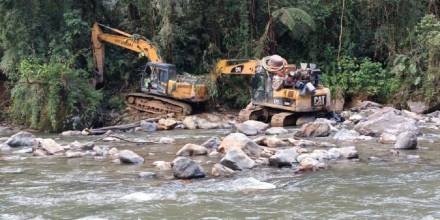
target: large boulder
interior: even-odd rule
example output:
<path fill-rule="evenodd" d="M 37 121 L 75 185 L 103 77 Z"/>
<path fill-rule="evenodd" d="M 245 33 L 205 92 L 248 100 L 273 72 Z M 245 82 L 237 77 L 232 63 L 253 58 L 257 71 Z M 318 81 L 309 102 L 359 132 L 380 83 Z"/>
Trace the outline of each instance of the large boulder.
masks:
<path fill-rule="evenodd" d="M 291 149 L 286 149 L 277 151 L 274 155 L 269 158 L 269 165 L 277 167 L 292 166 L 293 162 L 294 163 L 298 161 L 296 160 L 298 156 L 297 150 L 294 148 L 289 148 Z"/>
<path fill-rule="evenodd" d="M 8 139 L 5 143 L 11 147 L 17 147 L 32 146 L 36 144 L 37 143 L 33 134 L 32 134 L 28 132 L 22 131 L 15 134 Z"/>
<path fill-rule="evenodd" d="M 401 133 L 397 136 L 397 140 L 394 146 L 395 149 L 416 149 L 417 147 L 417 136 L 414 132 L 408 131 L 406 132 Z"/>
<path fill-rule="evenodd" d="M 295 135 L 295 136 L 300 137 L 325 137 L 330 135 L 331 128 L 329 124 L 324 122 L 316 121 L 315 122 L 311 122 L 303 125 L 300 129 Z"/>
<path fill-rule="evenodd" d="M 384 132 L 396 135 L 405 131 L 411 131 L 418 134 L 418 127 L 415 119 L 404 117 L 400 111 L 390 107 L 385 107 L 371 115 L 364 121 L 358 123 L 354 128 L 358 132 L 363 135 L 378 137 Z"/>
<path fill-rule="evenodd" d="M 205 174 L 203 168 L 193 160 L 190 159 L 186 157 L 177 157 L 172 163 L 173 176 L 179 179 L 184 179 L 201 178 L 205 177 Z"/>
<path fill-rule="evenodd" d="M 170 130 L 175 128 L 178 123 L 175 119 L 171 118 L 167 118 L 165 119 L 163 118 L 158 121 L 159 128 L 163 129 L 164 130 Z"/>
<path fill-rule="evenodd" d="M 182 122 L 185 127 L 186 128 L 192 130 L 197 129 L 198 127 L 197 120 L 196 122 L 197 118 L 196 116 L 187 116 L 187 118 L 186 116 Z"/>
<path fill-rule="evenodd" d="M 265 132 L 266 135 L 277 135 L 284 134 L 288 133 L 288 130 L 282 127 L 272 127 L 268 129 Z"/>
<path fill-rule="evenodd" d="M 189 144 L 184 145 L 176 154 L 176 156 L 187 156 L 202 155 L 206 155 L 208 152 L 207 148 L 203 147 L 204 146 L 189 143 Z"/>
<path fill-rule="evenodd" d="M 269 125 L 259 121 L 249 120 L 242 123 L 239 123 L 235 125 L 238 132 L 244 133 L 245 134 L 249 136 L 254 136 L 260 133 L 262 133 L 269 128 Z"/>
<path fill-rule="evenodd" d="M 225 166 L 233 170 L 239 170 L 250 169 L 254 167 L 255 165 L 255 161 L 254 161 L 245 154 L 242 150 L 238 149 L 230 149 L 221 160 L 220 163 Z"/>
<path fill-rule="evenodd" d="M 52 139 L 42 139 L 38 138 L 36 139 L 38 143 L 38 144 L 36 148 L 33 149 L 37 150 L 35 149 L 41 149 L 45 151 L 49 155 L 53 155 L 59 153 L 64 152 L 64 148 Z M 35 145 L 34 146 L 35 148 Z"/>
<path fill-rule="evenodd" d="M 130 150 L 122 150 L 118 152 L 119 159 L 122 163 L 131 164 L 141 164 L 144 162 L 144 158 L 140 156 L 134 152 Z"/>
<path fill-rule="evenodd" d="M 419 114 L 426 113 L 424 112 L 428 111 L 429 107 L 425 102 L 419 101 L 407 101 L 407 104 L 411 112 L 413 112 Z"/>
<path fill-rule="evenodd" d="M 216 177 L 225 176 L 230 176 L 234 174 L 235 172 L 235 171 L 221 164 L 217 163 L 212 167 L 211 174 L 211 175 Z"/>
<path fill-rule="evenodd" d="M 264 149 L 248 137 L 245 135 L 241 133 L 232 133 L 225 137 L 222 141 L 219 147 L 219 151 L 223 153 L 227 153 L 229 151 L 233 149 L 237 149 L 241 150 L 247 154 L 248 155 L 252 157 L 258 158 L 263 150 Z"/>

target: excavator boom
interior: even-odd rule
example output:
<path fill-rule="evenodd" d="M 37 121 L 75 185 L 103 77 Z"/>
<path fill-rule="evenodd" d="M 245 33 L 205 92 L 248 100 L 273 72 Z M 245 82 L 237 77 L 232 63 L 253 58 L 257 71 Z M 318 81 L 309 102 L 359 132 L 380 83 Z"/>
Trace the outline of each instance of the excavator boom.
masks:
<path fill-rule="evenodd" d="M 92 39 L 94 54 L 94 60 L 96 68 L 98 73 L 97 78 L 97 83 L 103 83 L 104 63 L 105 51 L 103 43 L 108 43 L 122 47 L 140 54 L 141 56 L 145 56 L 152 62 L 162 63 L 163 62 L 158 49 L 154 44 L 144 37 L 137 35 L 132 35 L 117 29 L 111 28 L 101 24 L 95 22 L 92 29 Z M 109 30 L 115 34 L 104 33 L 101 27 Z"/>

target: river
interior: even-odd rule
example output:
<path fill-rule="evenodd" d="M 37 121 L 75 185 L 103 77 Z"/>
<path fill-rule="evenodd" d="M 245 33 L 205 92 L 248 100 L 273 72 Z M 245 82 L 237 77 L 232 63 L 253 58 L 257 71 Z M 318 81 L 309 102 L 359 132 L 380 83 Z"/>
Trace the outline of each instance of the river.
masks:
<path fill-rule="evenodd" d="M 266 167 L 257 168 L 239 173 L 231 178 L 210 178 L 188 181 L 174 180 L 169 172 L 158 173 L 158 179 L 140 179 L 137 174 L 144 171 L 158 172 L 152 165 L 153 161 L 160 160 L 171 161 L 179 148 L 186 143 L 201 143 L 214 135 L 223 136 L 230 130 L 184 130 L 162 131 L 151 134 L 142 133 L 132 134 L 124 134 L 126 138 L 137 138 L 152 139 L 163 136 L 176 138 L 176 144 L 133 145 L 124 142 L 99 144 L 115 146 L 119 149 L 131 149 L 147 159 L 143 165 L 123 165 L 88 157 L 69 159 L 58 157 L 35 158 L 28 154 L 19 154 L 11 152 L 0 152 L 0 219 L 253 219 L 440 219 L 440 132 L 434 129 L 424 128 L 418 150 L 403 152 L 396 156 L 389 151 L 393 146 L 378 144 L 375 140 L 352 143 L 337 143 L 341 146 L 356 145 L 360 155 L 360 160 L 333 162 L 328 169 L 317 172 L 294 174 L 293 170 L 288 168 L 278 169 Z M 252 178 L 276 185 L 276 189 L 256 190 L 242 188 L 243 180 Z M 61 138 L 51 135 L 45 135 L 54 138 L 60 143 L 68 143 L 74 140 L 87 141 L 96 139 L 96 137 L 77 137 Z M 201 161 L 207 173 L 216 159 L 203 156 L 194 158 Z M 419 155 L 420 159 L 411 159 L 406 155 Z M 331 141 L 331 138 L 319 138 L 323 141 Z"/>

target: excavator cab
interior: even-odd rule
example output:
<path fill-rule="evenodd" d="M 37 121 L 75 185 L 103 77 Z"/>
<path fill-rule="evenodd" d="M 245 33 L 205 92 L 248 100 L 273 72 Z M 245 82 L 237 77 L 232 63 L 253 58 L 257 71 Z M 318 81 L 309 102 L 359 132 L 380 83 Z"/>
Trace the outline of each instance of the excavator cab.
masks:
<path fill-rule="evenodd" d="M 154 93 L 160 95 L 167 95 L 169 80 L 175 81 L 177 77 L 176 72 L 176 67 L 172 64 L 150 62 L 146 64 L 141 77 L 141 91 L 144 92 Z"/>

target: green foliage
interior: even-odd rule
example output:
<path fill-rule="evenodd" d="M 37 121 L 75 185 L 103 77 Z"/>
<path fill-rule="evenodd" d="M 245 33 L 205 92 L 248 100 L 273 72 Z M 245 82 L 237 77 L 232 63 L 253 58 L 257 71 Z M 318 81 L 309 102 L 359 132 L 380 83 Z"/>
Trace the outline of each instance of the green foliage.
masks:
<path fill-rule="evenodd" d="M 401 54 L 396 55 L 392 64 L 391 69 L 402 86 L 399 92 L 396 96 L 397 103 L 404 103 L 407 99 L 424 100 L 432 106 L 440 105 L 440 89 L 438 86 L 440 82 L 440 20 L 433 15 L 427 15 L 421 19 L 410 36 L 411 40 L 408 45 L 411 49 Z"/>
<path fill-rule="evenodd" d="M 82 77 L 83 71 L 71 68 L 68 64 L 62 63 L 43 63 L 35 59 L 28 59 L 21 62 L 19 70 L 20 74 L 20 80 L 12 90 L 12 101 L 11 114 L 16 121 L 36 129 L 56 131 L 64 127 L 65 120 L 75 116 L 79 116 L 84 119 L 93 119 L 101 100 L 101 96 L 100 92 L 91 88 L 88 79 Z"/>
<path fill-rule="evenodd" d="M 395 90 L 396 84 L 394 83 L 392 78 L 383 67 L 381 63 L 373 62 L 367 58 L 360 60 L 350 57 L 344 57 L 339 60 L 337 71 L 323 75 L 323 79 L 324 83 L 330 86 L 333 95 L 337 97 L 345 97 L 358 96 L 374 98 L 383 101 Z"/>
<path fill-rule="evenodd" d="M 250 102 L 251 98 L 251 94 L 250 87 L 251 89 L 250 79 L 245 77 L 231 76 L 225 76 L 218 78 L 216 82 L 211 82 L 209 88 L 211 99 L 216 103 L 230 108 L 239 109 L 244 108 Z"/>
<path fill-rule="evenodd" d="M 304 41 L 310 32 L 315 29 L 315 24 L 313 19 L 308 13 L 303 10 L 296 8 L 282 8 L 273 12 L 271 18 L 267 24 L 264 32 L 257 44 L 256 51 L 256 56 L 261 57 L 273 53 L 270 49 L 274 46 L 270 44 L 276 44 L 276 38 L 282 36 L 287 33 L 289 34 L 291 40 Z"/>

